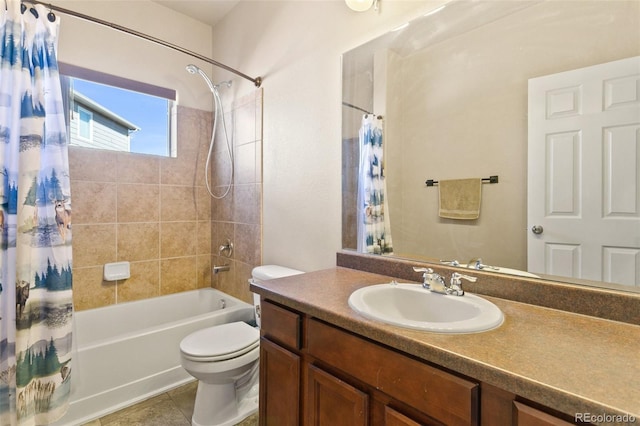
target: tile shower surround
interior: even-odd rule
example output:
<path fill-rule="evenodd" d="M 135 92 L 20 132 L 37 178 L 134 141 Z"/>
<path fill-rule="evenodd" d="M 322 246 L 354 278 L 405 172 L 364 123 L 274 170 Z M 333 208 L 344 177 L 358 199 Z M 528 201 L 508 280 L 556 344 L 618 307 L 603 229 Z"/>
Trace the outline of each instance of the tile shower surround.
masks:
<path fill-rule="evenodd" d="M 69 154 L 73 210 L 73 246 L 74 302 L 76 311 L 212 286 L 247 301 L 251 301 L 247 283 L 253 267 L 261 263 L 261 173 L 262 152 L 261 135 L 262 91 L 258 91 L 237 100 L 231 108 L 225 108 L 227 126 L 235 153 L 235 180 L 229 195 L 221 200 L 214 200 L 208 195 L 203 178 L 212 127 L 212 112 L 178 106 L 178 157 L 174 158 L 70 147 Z M 228 178 L 228 162 L 222 126 L 218 125 L 213 159 L 210 166 L 214 194 L 223 194 Z M 131 261 L 131 279 L 113 282 L 102 281 L 103 264 L 117 261 Z M 218 257 L 218 248 L 228 237 L 234 242 L 234 253 L 230 259 Z M 215 265 L 230 264 L 230 272 L 212 275 L 211 268 Z"/>

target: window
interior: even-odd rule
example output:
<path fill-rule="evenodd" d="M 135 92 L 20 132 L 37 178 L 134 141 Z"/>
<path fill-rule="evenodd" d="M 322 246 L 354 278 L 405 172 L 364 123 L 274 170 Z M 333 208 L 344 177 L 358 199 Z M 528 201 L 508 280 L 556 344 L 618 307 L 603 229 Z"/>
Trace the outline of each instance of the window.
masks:
<path fill-rule="evenodd" d="M 61 63 L 59 65 L 64 97 L 65 113 L 70 145 L 94 148 L 166 156 L 174 156 L 177 151 L 175 137 L 175 90 L 168 89 Z"/>
<path fill-rule="evenodd" d="M 85 109 L 78 105 L 78 115 L 77 136 L 82 139 L 89 141 L 91 141 L 92 137 L 92 126 L 93 114 L 89 111 Z"/>

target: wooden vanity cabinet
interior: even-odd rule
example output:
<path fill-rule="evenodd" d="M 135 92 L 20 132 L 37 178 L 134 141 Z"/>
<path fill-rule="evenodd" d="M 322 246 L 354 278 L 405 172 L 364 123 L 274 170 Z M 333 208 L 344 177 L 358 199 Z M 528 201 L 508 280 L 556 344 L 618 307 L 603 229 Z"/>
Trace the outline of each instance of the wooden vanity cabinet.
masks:
<path fill-rule="evenodd" d="M 302 361 L 299 353 L 301 342 L 301 315 L 268 302 L 262 301 L 261 306 L 260 374 L 259 397 L 259 417 L 261 425 L 286 426 L 300 426 L 301 368 Z"/>
<path fill-rule="evenodd" d="M 515 395 L 495 387 L 450 372 L 324 322 L 263 299 L 262 304 L 259 424 L 265 426 L 324 425 L 331 426 L 356 426 L 481 425 L 498 426 L 561 425 L 570 424 L 516 400 Z"/>

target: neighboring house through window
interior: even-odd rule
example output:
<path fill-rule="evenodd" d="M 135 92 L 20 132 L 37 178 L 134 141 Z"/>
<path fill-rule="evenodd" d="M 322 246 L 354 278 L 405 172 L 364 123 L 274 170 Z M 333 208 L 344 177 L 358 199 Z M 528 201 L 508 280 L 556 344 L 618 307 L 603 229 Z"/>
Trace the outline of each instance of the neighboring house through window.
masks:
<path fill-rule="evenodd" d="M 71 145 L 130 152 L 131 134 L 139 130 L 139 127 L 88 97 L 72 89 L 71 96 L 73 112 L 70 123 Z"/>

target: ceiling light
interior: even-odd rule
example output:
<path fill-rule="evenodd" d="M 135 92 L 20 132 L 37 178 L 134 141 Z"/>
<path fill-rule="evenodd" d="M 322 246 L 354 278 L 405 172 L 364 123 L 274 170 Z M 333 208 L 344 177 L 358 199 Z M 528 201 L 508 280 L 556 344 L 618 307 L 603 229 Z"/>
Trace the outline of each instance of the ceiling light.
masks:
<path fill-rule="evenodd" d="M 354 11 L 361 12 L 369 10 L 371 6 L 375 4 L 375 8 L 377 11 L 377 6 L 378 0 L 344 0 L 348 7 Z"/>

